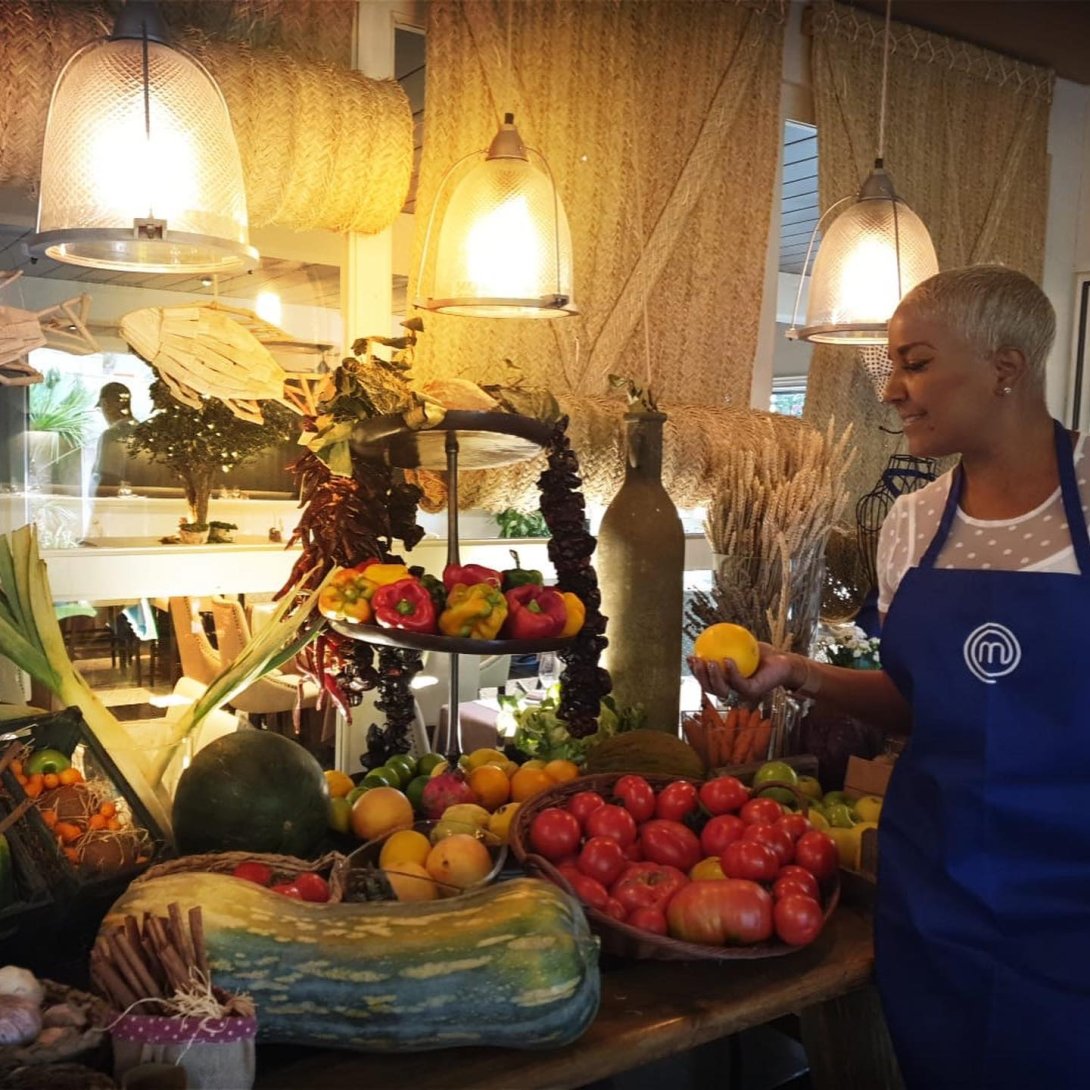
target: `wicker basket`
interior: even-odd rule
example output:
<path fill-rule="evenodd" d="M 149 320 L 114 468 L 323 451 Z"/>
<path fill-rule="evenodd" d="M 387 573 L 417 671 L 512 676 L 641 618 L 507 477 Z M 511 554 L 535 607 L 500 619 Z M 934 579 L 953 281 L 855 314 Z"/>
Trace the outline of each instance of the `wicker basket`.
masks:
<path fill-rule="evenodd" d="M 178 873 L 199 872 L 229 874 L 241 863 L 250 861 L 265 863 L 272 870 L 274 882 L 287 882 L 306 872 L 318 873 L 327 881 L 330 891 L 330 903 L 344 900 L 344 883 L 345 857 L 338 852 L 330 852 L 313 861 L 279 854 L 232 851 L 230 852 L 196 854 L 167 861 L 150 868 L 135 881 L 142 882 L 161 876 Z"/>
<path fill-rule="evenodd" d="M 0 1046 L 0 1075 L 22 1067 L 71 1062 L 77 1060 L 85 1062 L 95 1059 L 99 1050 L 106 1048 L 107 1028 L 114 1016 L 107 1002 L 93 995 L 43 978 L 41 983 L 45 991 L 43 1009 L 65 1003 L 86 1016 L 87 1025 L 78 1032 L 49 1045 L 43 1045 L 35 1042 L 22 1046 Z"/>
<path fill-rule="evenodd" d="M 628 958 L 689 961 L 696 960 L 730 960 L 768 958 L 789 954 L 801 948 L 773 940 L 748 946 L 719 947 L 687 942 L 651 933 L 616 920 L 584 903 L 583 909 L 593 929 L 601 938 L 603 950 Z M 614 785 L 623 773 L 592 774 L 553 787 L 531 797 L 521 804 L 512 823 L 509 839 L 511 851 L 529 873 L 535 873 L 557 884 L 572 896 L 577 896 L 563 876 L 553 864 L 531 850 L 529 839 L 530 825 L 537 814 L 552 806 L 566 806 L 571 797 L 581 791 L 595 791 L 610 801 Z M 835 876 L 822 887 L 825 921 L 829 919 L 839 899 L 839 879 Z M 675 776 L 641 773 L 656 791 L 680 778 Z M 768 783 L 760 788 L 781 787 L 791 785 Z M 796 791 L 804 810 L 807 804 L 802 793 Z"/>

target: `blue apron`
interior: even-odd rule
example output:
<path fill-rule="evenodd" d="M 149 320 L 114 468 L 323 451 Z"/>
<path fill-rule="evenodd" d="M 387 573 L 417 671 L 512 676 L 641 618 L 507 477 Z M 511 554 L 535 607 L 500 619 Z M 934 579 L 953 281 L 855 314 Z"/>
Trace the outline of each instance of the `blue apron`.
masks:
<path fill-rule="evenodd" d="M 913 709 L 913 732 L 893 771 L 881 820 L 876 932 L 876 975 L 889 1028 L 908 1087 L 917 1090 L 975 1087 L 989 1090 L 1090 1087 L 1090 546 L 1067 433 L 1055 422 L 1055 440 L 1065 513 L 1080 574 L 935 569 L 962 495 L 961 468 L 956 469 L 941 524 L 918 567 L 907 571 L 890 607 L 882 638 L 882 663 Z"/>

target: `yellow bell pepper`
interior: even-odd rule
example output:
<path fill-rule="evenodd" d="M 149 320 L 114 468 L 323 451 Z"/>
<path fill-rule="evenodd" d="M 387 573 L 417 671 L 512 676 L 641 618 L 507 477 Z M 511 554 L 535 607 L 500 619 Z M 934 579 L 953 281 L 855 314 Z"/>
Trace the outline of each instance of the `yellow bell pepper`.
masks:
<path fill-rule="evenodd" d="M 367 596 L 370 600 L 374 590 L 410 577 L 407 566 L 400 563 L 383 563 L 376 560 L 369 560 L 351 570 L 358 574 L 368 586 Z"/>
<path fill-rule="evenodd" d="M 447 597 L 447 607 L 441 614 L 439 620 L 439 631 L 446 636 L 491 640 L 495 638 L 507 615 L 507 602 L 499 588 L 489 583 L 481 583 L 470 586 L 456 583 Z"/>
<path fill-rule="evenodd" d="M 319 596 L 318 607 L 322 615 L 333 620 L 350 620 L 362 623 L 370 622 L 372 610 L 364 590 L 359 581 L 358 574 L 348 570 L 349 574 L 356 575 L 356 579 L 339 579 L 341 573 L 328 583 Z"/>
<path fill-rule="evenodd" d="M 584 603 L 573 592 L 562 592 L 561 596 L 567 609 L 567 617 L 563 628 L 560 633 L 560 637 L 571 637 L 578 633 L 584 625 L 586 610 Z"/>

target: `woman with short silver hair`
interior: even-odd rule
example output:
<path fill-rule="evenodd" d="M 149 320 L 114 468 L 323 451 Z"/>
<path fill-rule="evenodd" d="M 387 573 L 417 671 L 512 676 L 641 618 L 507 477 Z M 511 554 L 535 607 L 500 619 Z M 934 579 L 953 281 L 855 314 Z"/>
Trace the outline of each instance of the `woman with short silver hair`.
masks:
<path fill-rule="evenodd" d="M 755 698 L 780 684 L 907 735 L 909 743 L 896 763 L 881 816 L 875 972 L 907 1086 L 927 1090 L 1082 1085 L 1090 1068 L 1090 981 L 1087 927 L 1090 915 L 1090 725 L 1090 645 L 1083 635 L 1090 613 L 1090 477 L 1083 439 L 1050 418 L 1045 401 L 1044 367 L 1056 327 L 1049 299 L 1028 276 L 999 266 L 980 266 L 939 273 L 904 297 L 888 327 L 891 370 L 882 398 L 899 412 L 909 452 L 918 456 L 960 455 L 959 466 L 921 490 L 898 498 L 882 526 L 878 556 L 883 671 L 850 671 L 763 646 L 757 673 L 742 679 L 731 662 L 692 665 L 705 688 Z"/>

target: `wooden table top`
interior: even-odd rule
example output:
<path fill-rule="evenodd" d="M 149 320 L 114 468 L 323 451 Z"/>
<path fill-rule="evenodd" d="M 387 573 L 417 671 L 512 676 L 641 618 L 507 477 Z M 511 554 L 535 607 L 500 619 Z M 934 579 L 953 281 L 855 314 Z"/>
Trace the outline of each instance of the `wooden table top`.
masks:
<path fill-rule="evenodd" d="M 596 1020 L 579 1040 L 561 1049 L 526 1051 L 492 1048 L 465 1048 L 416 1053 L 383 1054 L 315 1050 L 272 1045 L 259 1048 L 255 1090 L 358 1090 L 359 1086 L 388 1087 L 403 1085 L 414 1090 L 528 1090 L 578 1087 L 846 994 L 869 983 L 873 971 L 872 917 L 860 908 L 842 903 L 815 944 L 786 956 L 762 960 L 725 962 L 604 961 L 602 1005 Z"/>

